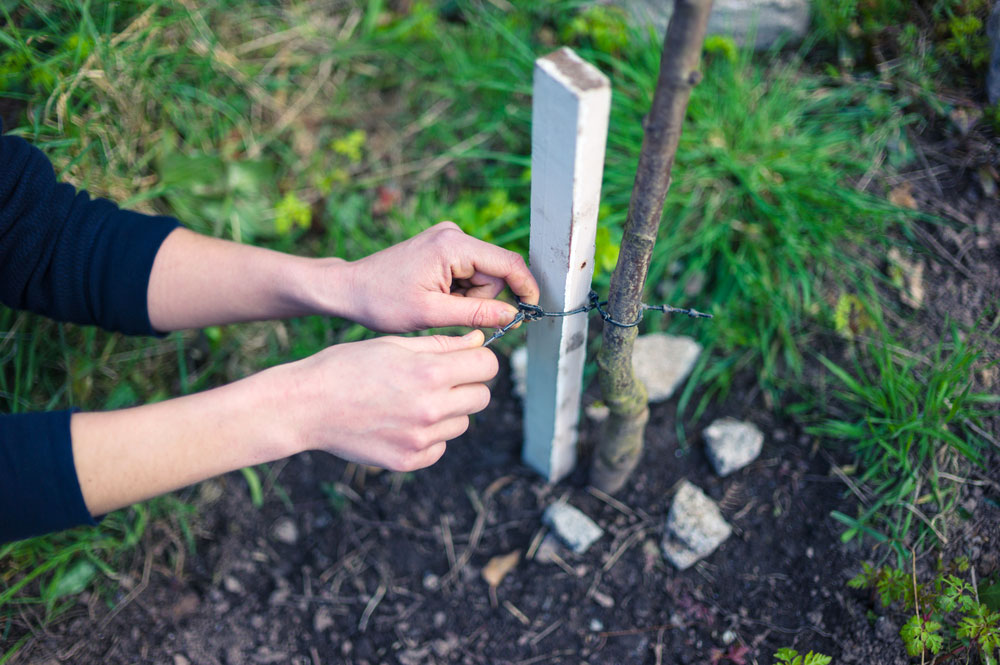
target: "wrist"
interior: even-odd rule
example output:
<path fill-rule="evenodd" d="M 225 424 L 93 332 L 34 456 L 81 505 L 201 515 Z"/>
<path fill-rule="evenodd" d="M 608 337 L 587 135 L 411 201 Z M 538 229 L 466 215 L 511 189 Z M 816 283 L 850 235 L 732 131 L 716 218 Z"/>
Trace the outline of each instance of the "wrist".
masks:
<path fill-rule="evenodd" d="M 354 288 L 352 263 L 340 258 L 305 259 L 305 263 L 297 274 L 298 278 L 291 287 L 293 295 L 303 313 L 354 319 L 356 307 L 353 298 Z"/>

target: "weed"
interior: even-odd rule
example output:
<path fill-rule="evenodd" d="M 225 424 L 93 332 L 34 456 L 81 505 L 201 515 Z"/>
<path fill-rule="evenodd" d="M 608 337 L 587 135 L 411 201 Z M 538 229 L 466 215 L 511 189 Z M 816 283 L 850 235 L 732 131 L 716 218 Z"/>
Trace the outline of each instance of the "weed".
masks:
<path fill-rule="evenodd" d="M 832 661 L 832 657 L 810 651 L 805 654 L 801 654 L 796 650 L 788 647 L 779 649 L 774 655 L 775 662 L 784 665 L 827 665 Z"/>
<path fill-rule="evenodd" d="M 1000 581 L 990 579 L 977 583 L 975 573 L 966 558 L 959 558 L 946 565 L 939 565 L 935 575 L 929 583 L 917 583 L 915 567 L 910 573 L 887 566 L 877 568 L 868 563 L 863 564 L 862 571 L 847 583 L 851 588 L 870 589 L 884 607 L 897 606 L 910 616 L 900 630 L 900 636 L 909 656 L 920 656 L 923 663 L 929 653 L 933 656 L 932 663 L 944 662 L 950 658 L 964 657 L 965 662 L 975 655 L 986 665 L 996 665 L 1000 656 Z"/>
<path fill-rule="evenodd" d="M 809 433 L 849 443 L 858 460 L 858 474 L 855 480 L 860 503 L 856 517 L 837 512 L 833 516 L 847 526 L 843 540 L 866 536 L 890 545 L 902 561 L 910 547 L 921 549 L 946 538 L 946 517 L 955 506 L 965 464 L 983 466 L 982 449 L 986 443 L 979 434 L 981 419 L 996 411 L 990 407 L 1000 402 L 1000 396 L 974 392 L 972 375 L 981 354 L 954 328 L 950 340 L 942 340 L 924 353 L 911 352 L 898 344 L 880 321 L 880 337 L 859 347 L 851 372 L 822 355 L 820 359 L 832 376 L 835 386 L 821 399 L 826 417 L 806 429 Z"/>

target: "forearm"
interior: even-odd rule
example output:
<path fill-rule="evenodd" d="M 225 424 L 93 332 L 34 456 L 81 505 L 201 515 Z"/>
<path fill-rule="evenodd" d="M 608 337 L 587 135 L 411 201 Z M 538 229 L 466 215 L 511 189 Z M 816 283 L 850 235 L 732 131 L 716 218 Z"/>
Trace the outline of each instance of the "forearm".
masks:
<path fill-rule="evenodd" d="M 86 506 L 92 515 L 99 516 L 128 505 L 232 470 L 281 458 L 297 452 L 296 442 L 274 423 L 280 422 L 275 405 L 286 396 L 267 391 L 256 375 L 230 385 L 193 395 L 119 411 L 73 414 L 70 425 L 74 463 Z"/>
<path fill-rule="evenodd" d="M 314 259 L 294 256 L 258 247 L 207 237 L 185 229 L 177 229 L 163 242 L 153 264 L 148 287 L 148 312 L 153 328 L 162 332 L 247 321 L 289 317 L 320 313 L 341 316 L 346 308 L 340 295 L 348 291 L 345 260 L 333 258 Z"/>

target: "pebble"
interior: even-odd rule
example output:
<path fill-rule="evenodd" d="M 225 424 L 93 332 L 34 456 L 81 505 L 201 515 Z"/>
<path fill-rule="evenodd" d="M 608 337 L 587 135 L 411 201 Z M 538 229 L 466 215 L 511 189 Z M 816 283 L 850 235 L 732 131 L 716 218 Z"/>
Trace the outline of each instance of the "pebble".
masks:
<path fill-rule="evenodd" d="M 685 480 L 680 484 L 670 509 L 661 546 L 664 557 L 680 570 L 684 570 L 711 553 L 731 534 L 732 528 L 723 518 L 717 504 L 692 483 Z"/>
<path fill-rule="evenodd" d="M 706 453 L 717 474 L 724 477 L 742 468 L 757 458 L 761 452 L 764 435 L 754 424 L 727 417 L 715 420 L 702 432 L 706 445 Z"/>
<path fill-rule="evenodd" d="M 313 628 L 318 633 L 322 633 L 333 627 L 335 623 L 329 608 L 325 607 L 320 607 L 315 613 L 313 617 Z"/>
<path fill-rule="evenodd" d="M 594 602 L 606 609 L 614 608 L 615 603 L 614 598 L 607 594 L 595 589 L 590 595 Z"/>
<path fill-rule="evenodd" d="M 422 583 L 423 587 L 427 590 L 432 591 L 437 590 L 440 586 L 440 578 L 436 575 L 432 573 L 428 572 L 423 576 Z"/>
<path fill-rule="evenodd" d="M 234 594 L 243 594 L 245 591 L 244 587 L 238 579 L 230 575 L 226 575 L 223 580 L 223 585 L 226 590 L 227 591 Z"/>
<path fill-rule="evenodd" d="M 716 0 L 709 18 L 708 34 L 730 36 L 742 45 L 750 35 L 754 37 L 754 48 L 759 51 L 767 49 L 784 38 L 802 39 L 808 32 L 810 24 L 810 4 L 808 0 Z M 662 36 L 672 13 L 673 3 L 665 3 L 660 0 L 614 0 L 614 3 L 626 9 L 644 26 L 652 23 Z"/>
<path fill-rule="evenodd" d="M 600 632 L 604 630 L 604 626 L 603 622 L 596 618 L 592 618 L 590 622 L 589 627 L 592 632 Z"/>
<path fill-rule="evenodd" d="M 669 335 L 664 333 L 653 333 L 637 337 L 632 358 L 633 368 L 637 377 L 647 389 L 649 402 L 654 403 L 668 400 L 691 372 L 702 350 L 702 346 L 690 337 Z"/>
<path fill-rule="evenodd" d="M 543 516 L 543 523 L 552 528 L 558 537 L 576 554 L 582 554 L 587 551 L 592 544 L 602 537 L 603 531 L 592 519 L 578 509 L 562 501 L 551 504 L 546 510 Z"/>
<path fill-rule="evenodd" d="M 173 665 L 190 665 L 190 661 L 182 654 L 173 654 Z"/>
<path fill-rule="evenodd" d="M 737 636 L 735 632 L 731 630 L 726 630 L 721 637 L 721 641 L 724 646 L 728 646 L 735 641 Z"/>
<path fill-rule="evenodd" d="M 272 527 L 272 535 L 274 539 L 285 544 L 292 545 L 296 544 L 299 536 L 296 524 L 289 517 L 282 517 L 277 520 Z"/>
<path fill-rule="evenodd" d="M 553 563 L 558 556 L 560 547 L 558 540 L 553 534 L 550 533 L 545 535 L 535 553 L 533 560 L 543 563 Z"/>
<path fill-rule="evenodd" d="M 636 340 L 632 358 L 634 371 L 647 390 L 649 402 L 654 403 L 668 400 L 691 372 L 702 350 L 702 346 L 690 337 L 668 335 L 661 332 L 639 336 Z M 527 348 L 523 346 L 514 350 L 510 357 L 511 374 L 514 394 L 522 399 L 526 396 Z M 586 410 L 587 415 L 597 422 L 607 417 L 607 407 L 590 405 Z"/>

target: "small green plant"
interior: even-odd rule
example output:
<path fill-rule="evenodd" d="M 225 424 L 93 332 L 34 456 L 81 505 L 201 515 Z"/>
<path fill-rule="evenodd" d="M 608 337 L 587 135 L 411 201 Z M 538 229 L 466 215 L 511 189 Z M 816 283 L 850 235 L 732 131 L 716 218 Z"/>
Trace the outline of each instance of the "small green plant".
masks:
<path fill-rule="evenodd" d="M 797 650 L 786 647 L 780 649 L 774 654 L 775 662 L 784 665 L 827 665 L 832 661 L 832 657 L 810 651 L 805 654 L 800 654 Z"/>
<path fill-rule="evenodd" d="M 857 589 L 870 589 L 884 608 L 894 607 L 910 616 L 899 631 L 907 653 L 911 656 L 920 656 L 923 662 L 929 654 L 933 656 L 932 663 L 947 662 L 953 658 L 969 662 L 974 655 L 985 665 L 996 665 L 1000 656 L 1000 605 L 996 602 L 1000 589 L 1000 582 L 987 580 L 977 585 L 968 560 L 962 556 L 946 566 L 940 565 L 931 583 L 918 584 L 915 571 L 908 573 L 889 566 L 875 567 L 865 562 L 860 573 L 848 582 L 848 586 Z"/>
<path fill-rule="evenodd" d="M 986 444 L 979 432 L 982 419 L 996 410 L 989 408 L 1000 401 L 1000 396 L 974 392 L 972 375 L 981 353 L 957 331 L 922 354 L 902 348 L 876 317 L 872 320 L 878 327 L 878 337 L 855 349 L 853 373 L 821 355 L 820 359 L 833 378 L 836 386 L 824 397 L 823 411 L 832 414 L 806 429 L 809 433 L 850 443 L 857 457 L 857 476 L 854 481 L 860 503 L 856 518 L 836 511 L 833 516 L 848 527 L 841 537 L 846 541 L 864 535 L 891 546 L 902 561 L 910 548 L 922 549 L 944 536 L 944 517 L 954 508 L 960 484 L 953 479 L 963 472 L 963 465 L 983 465 L 981 451 Z M 877 314 L 869 307 L 869 316 Z"/>

